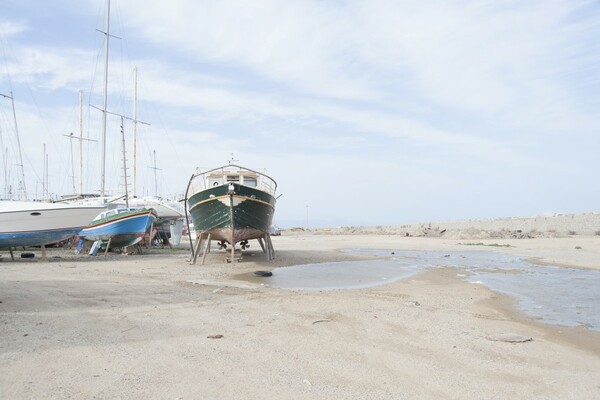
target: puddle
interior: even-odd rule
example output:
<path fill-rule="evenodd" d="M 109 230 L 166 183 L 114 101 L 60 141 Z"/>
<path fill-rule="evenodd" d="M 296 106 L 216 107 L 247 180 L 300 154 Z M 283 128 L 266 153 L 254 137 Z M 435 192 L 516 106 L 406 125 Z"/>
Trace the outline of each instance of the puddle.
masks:
<path fill-rule="evenodd" d="M 420 273 L 422 269 L 414 265 L 405 265 L 387 260 L 370 260 L 365 261 L 340 262 L 308 264 L 273 269 L 273 275 L 269 280 L 269 285 L 278 288 L 300 290 L 331 290 L 364 288 L 386 284 Z"/>
<path fill-rule="evenodd" d="M 519 308 L 529 315 L 546 323 L 567 326 L 582 326 L 600 331 L 600 271 L 578 269 L 553 266 L 539 266 L 528 262 L 521 258 L 501 253 L 480 251 L 464 252 L 435 252 L 355 249 L 345 251 L 352 254 L 369 255 L 382 258 L 370 260 L 300 265 L 275 269 L 268 282 L 271 287 L 295 290 L 334 290 L 363 288 L 382 285 L 412 276 L 431 268 L 443 268 L 452 267 L 459 268 L 467 273 L 459 276 L 471 283 L 482 284 L 491 289 L 511 296 L 517 299 Z"/>

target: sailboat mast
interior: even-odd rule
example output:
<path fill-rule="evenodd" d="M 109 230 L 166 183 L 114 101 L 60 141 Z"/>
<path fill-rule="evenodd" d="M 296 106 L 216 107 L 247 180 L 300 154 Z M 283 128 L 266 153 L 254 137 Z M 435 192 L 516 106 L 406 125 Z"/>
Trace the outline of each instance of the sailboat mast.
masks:
<path fill-rule="evenodd" d="M 76 192 L 75 175 L 74 168 L 74 158 L 73 151 L 72 140 L 69 141 L 70 147 L 71 164 L 72 182 L 72 193 L 75 194 Z M 71 132 L 71 138 L 73 134 Z"/>
<path fill-rule="evenodd" d="M 42 198 L 45 199 L 46 191 L 46 145 L 47 144 L 43 143 L 43 163 L 42 182 Z"/>
<path fill-rule="evenodd" d="M 101 196 L 103 197 L 105 193 L 105 178 L 106 164 L 105 166 L 106 158 L 106 135 L 107 113 L 107 104 L 108 82 L 108 71 L 109 49 L 109 40 L 110 34 L 109 30 L 110 20 L 110 0 L 106 0 L 105 27 L 105 46 L 104 75 L 104 87 L 102 128 L 102 153 L 101 176 Z"/>
<path fill-rule="evenodd" d="M 158 197 L 157 184 L 157 178 L 156 155 L 156 150 L 153 150 L 154 160 L 154 174 L 155 192 L 155 197 Z"/>
<path fill-rule="evenodd" d="M 46 174 L 45 178 L 46 184 L 46 199 L 48 199 L 50 198 L 49 193 L 49 186 L 48 188 L 49 182 L 49 176 L 48 178 L 49 172 L 49 157 L 46 151 L 46 148 L 44 143 L 45 159 L 45 172 Z"/>
<path fill-rule="evenodd" d="M 134 67 L 134 84 L 133 107 L 133 196 L 136 196 L 137 175 L 136 170 L 137 172 L 136 165 L 136 139 L 137 117 L 137 67 Z"/>
<path fill-rule="evenodd" d="M 82 146 L 83 140 L 83 90 L 79 90 L 79 141 L 80 175 L 80 190 L 79 194 L 83 194 L 83 144 Z"/>
<path fill-rule="evenodd" d="M 21 172 L 21 184 L 23 196 L 27 200 L 27 193 L 25 180 L 24 167 L 21 147 L 19 134 L 15 107 L 14 103 L 14 99 L 12 89 L 10 92 L 10 96 L 6 96 L 11 99 L 13 115 L 15 127 L 16 138 L 18 150 L 19 158 L 19 164 Z"/>
<path fill-rule="evenodd" d="M 128 193 L 127 172 L 126 151 L 125 143 L 124 124 L 124 118 L 125 117 L 121 116 L 121 127 L 122 141 L 123 163 L 124 182 L 125 186 L 125 195 L 126 207 L 129 207 L 128 198 Z"/>
<path fill-rule="evenodd" d="M 8 149 L 6 149 L 6 154 L 4 150 L 5 149 L 1 125 L 0 126 L 0 149 L 2 152 L 3 163 L 4 169 L 4 198 L 8 200 Z"/>

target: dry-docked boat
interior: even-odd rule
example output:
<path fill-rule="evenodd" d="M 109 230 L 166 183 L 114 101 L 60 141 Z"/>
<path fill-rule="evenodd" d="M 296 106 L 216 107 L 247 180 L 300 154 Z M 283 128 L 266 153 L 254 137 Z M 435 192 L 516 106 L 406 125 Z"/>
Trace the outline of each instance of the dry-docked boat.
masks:
<path fill-rule="evenodd" d="M 141 241 L 150 230 L 156 217 L 156 212 L 152 209 L 115 208 L 101 213 L 79 233 L 80 237 L 90 241 L 101 241 L 106 242 L 106 248 L 122 248 L 135 245 Z"/>
<path fill-rule="evenodd" d="M 270 260 L 275 257 L 268 231 L 272 224 L 276 200 L 275 194 L 277 186 L 275 180 L 263 173 L 234 164 L 227 165 L 192 175 L 186 191 L 187 212 L 191 217 L 197 238 L 196 245 L 192 244 L 192 252 L 194 263 L 198 255 L 202 240 L 206 241 L 204 253 L 208 250 L 211 240 L 218 241 L 221 248 L 231 244 L 231 258 L 233 262 L 235 245 L 239 242 L 242 249 L 248 247 L 248 240 L 257 239 Z"/>
<path fill-rule="evenodd" d="M 6 248 L 44 245 L 58 242 L 75 235 L 106 207 L 102 205 L 77 205 L 31 201 L 22 201 L 2 200 L 0 204 L 0 248 Z"/>

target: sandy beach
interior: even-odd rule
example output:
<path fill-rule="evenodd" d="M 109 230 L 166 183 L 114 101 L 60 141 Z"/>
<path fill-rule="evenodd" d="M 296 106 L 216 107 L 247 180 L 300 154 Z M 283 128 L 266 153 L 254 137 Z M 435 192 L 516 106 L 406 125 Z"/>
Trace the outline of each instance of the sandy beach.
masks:
<path fill-rule="evenodd" d="M 0 265 L 0 397 L 8 399 L 94 398 L 101 399 L 387 399 L 600 399 L 600 332 L 585 328 L 547 325 L 517 310 L 514 299 L 464 280 L 455 268 L 437 268 L 390 284 L 362 289 L 327 291 L 294 291 L 272 288 L 252 272 L 308 263 L 371 259 L 367 256 L 344 253 L 340 249 L 384 249 L 442 251 L 491 251 L 521 256 L 537 263 L 600 270 L 600 235 L 526 239 L 479 239 L 467 246 L 464 239 L 404 237 L 396 235 L 319 235 L 303 233 L 272 238 L 278 257 L 269 263 L 255 242 L 240 262 L 226 265 L 224 252 L 209 253 L 206 264 L 189 265 L 187 250 L 151 249 L 145 255 L 94 257 L 66 255 L 65 251 L 50 250 L 50 262 L 19 260 L 12 262 L 4 251 Z"/>

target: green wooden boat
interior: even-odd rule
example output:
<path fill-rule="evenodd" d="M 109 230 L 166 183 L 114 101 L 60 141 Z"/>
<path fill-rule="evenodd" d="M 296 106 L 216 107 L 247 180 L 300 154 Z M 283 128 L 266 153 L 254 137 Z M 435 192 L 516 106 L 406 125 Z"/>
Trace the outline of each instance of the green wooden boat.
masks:
<path fill-rule="evenodd" d="M 192 251 L 195 259 L 200 248 L 200 244 L 203 239 L 210 241 L 218 241 L 221 247 L 231 246 L 231 257 L 233 261 L 234 247 L 238 242 L 243 249 L 248 246 L 248 240 L 257 239 L 271 260 L 274 255 L 269 234 L 269 230 L 272 224 L 276 201 L 275 195 L 277 184 L 274 179 L 263 173 L 233 164 L 228 165 L 192 175 L 186 191 L 187 207 L 186 214 L 190 215 L 192 220 L 197 239 L 196 245 L 192 244 Z"/>

